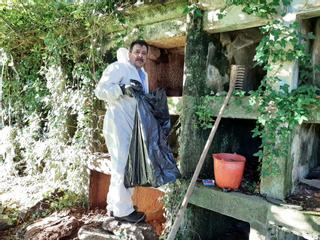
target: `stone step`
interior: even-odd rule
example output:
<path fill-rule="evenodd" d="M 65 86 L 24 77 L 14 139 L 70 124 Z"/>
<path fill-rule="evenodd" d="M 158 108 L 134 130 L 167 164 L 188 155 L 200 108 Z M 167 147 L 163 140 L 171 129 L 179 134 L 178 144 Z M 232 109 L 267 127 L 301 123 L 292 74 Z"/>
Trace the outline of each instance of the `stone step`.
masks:
<path fill-rule="evenodd" d="M 102 223 L 97 222 L 85 225 L 80 228 L 78 232 L 78 238 L 81 240 L 118 240 L 122 239 L 133 240 L 152 240 L 159 239 L 150 225 L 146 223 L 132 224 L 133 223 L 122 222 L 118 221 L 111 217 L 107 219 Z"/>
<path fill-rule="evenodd" d="M 106 231 L 103 229 L 102 228 L 102 223 L 93 223 L 91 224 L 85 225 L 80 228 L 78 232 L 78 238 L 81 240 L 104 240 L 108 239 L 112 240 L 114 239 L 119 240 L 120 238 L 111 233 Z"/>

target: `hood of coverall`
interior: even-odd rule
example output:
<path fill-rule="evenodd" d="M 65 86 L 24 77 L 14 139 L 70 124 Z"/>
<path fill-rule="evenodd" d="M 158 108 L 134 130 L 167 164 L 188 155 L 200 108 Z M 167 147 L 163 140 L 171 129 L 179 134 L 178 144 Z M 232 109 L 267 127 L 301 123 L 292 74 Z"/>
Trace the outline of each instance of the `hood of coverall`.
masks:
<path fill-rule="evenodd" d="M 123 48 L 119 48 L 117 51 L 117 61 L 123 63 L 128 63 L 129 59 L 129 53 L 128 49 L 121 47 Z"/>

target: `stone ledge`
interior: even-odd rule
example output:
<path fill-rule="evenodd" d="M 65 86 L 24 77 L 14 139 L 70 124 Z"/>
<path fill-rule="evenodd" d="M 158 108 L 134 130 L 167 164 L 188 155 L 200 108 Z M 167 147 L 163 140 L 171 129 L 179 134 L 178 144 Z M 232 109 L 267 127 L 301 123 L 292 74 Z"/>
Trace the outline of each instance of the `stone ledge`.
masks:
<path fill-rule="evenodd" d="M 79 229 L 78 234 L 78 238 L 81 240 L 112 240 L 110 239 L 119 240 L 123 239 L 142 240 L 151 240 L 158 239 L 157 235 L 156 235 L 151 226 L 145 223 L 133 224 L 124 222 L 120 222 L 110 217 L 103 221 L 99 222 L 93 222 L 89 224 L 83 226 Z"/>
<path fill-rule="evenodd" d="M 161 48 L 172 48 L 181 47 L 185 46 L 186 42 L 186 21 L 184 16 L 183 18 L 179 18 L 160 22 L 144 26 L 142 30 L 144 39 L 151 45 Z"/>
<path fill-rule="evenodd" d="M 267 20 L 253 15 L 249 15 L 241 11 L 241 7 L 233 6 L 228 9 L 227 15 L 220 20 L 218 17 L 219 10 L 209 10 L 204 12 L 203 27 L 204 31 L 211 33 L 225 32 L 257 27 L 267 24 Z"/>
<path fill-rule="evenodd" d="M 237 219 L 248 222 L 250 226 L 261 234 L 266 235 L 267 228 L 268 223 L 284 226 L 298 236 L 302 236 L 307 239 L 319 239 L 320 233 L 320 217 L 319 213 L 307 212 L 296 210 L 294 205 L 273 204 L 267 201 L 263 198 L 259 196 L 246 195 L 238 192 L 223 192 L 217 188 L 208 188 L 197 184 L 190 200 L 191 204 Z"/>
<path fill-rule="evenodd" d="M 268 223 L 273 224 L 284 227 L 296 235 L 301 236 L 307 239 L 318 240 L 320 236 L 320 216 L 314 215 L 311 213 L 307 213 L 303 211 L 298 211 L 294 209 L 286 208 L 270 204 L 268 214 Z"/>
<path fill-rule="evenodd" d="M 253 15 L 249 15 L 243 12 L 241 6 L 230 6 L 227 10 L 227 14 L 222 19 L 218 19 L 218 13 L 226 6 L 225 1 L 221 0 L 211 1 L 213 0 L 199 0 L 200 7 L 205 10 L 204 19 L 204 25 L 203 29 L 209 33 L 213 33 L 231 31 L 261 26 L 266 24 L 268 20 Z M 302 19 L 306 19 L 320 16 L 320 2 L 316 0 L 293 0 L 291 4 L 292 12 L 297 15 L 297 18 Z"/>
<path fill-rule="evenodd" d="M 255 108 L 252 110 L 249 104 L 249 98 L 251 97 L 236 97 L 232 96 L 227 106 L 223 115 L 224 118 L 228 118 L 247 119 L 253 119 L 251 120 L 257 119 L 258 115 L 257 108 Z M 225 96 L 220 96 L 218 97 L 214 97 L 214 99 L 211 105 L 214 113 L 214 116 L 217 116 L 225 98 Z"/>
<path fill-rule="evenodd" d="M 236 192 L 223 192 L 217 188 L 207 188 L 197 184 L 189 202 L 197 206 L 208 209 L 212 211 L 250 223 L 251 227 L 262 233 L 266 231 L 265 227 L 267 220 L 268 207 L 267 203 L 263 198 L 256 196 L 251 196 L 243 194 Z"/>
<path fill-rule="evenodd" d="M 254 107 L 253 110 L 251 108 L 249 104 L 249 102 L 250 96 L 240 97 L 238 97 L 232 96 L 229 103 L 227 106 L 223 115 L 223 118 L 246 119 L 250 119 L 252 120 L 257 119 L 258 115 L 257 107 Z M 310 106 L 309 109 L 311 115 L 308 121 L 304 122 L 307 123 L 320 123 L 320 109 L 316 106 Z M 224 100 L 225 96 L 218 96 L 213 98 L 212 107 L 214 115 L 215 116 L 217 116 L 222 105 Z"/>
<path fill-rule="evenodd" d="M 184 10 L 187 5 L 187 0 L 175 0 L 164 3 L 166 4 L 141 5 L 140 7 L 133 7 L 125 13 L 127 21 L 126 26 L 122 26 L 110 17 L 104 20 L 109 23 L 106 26 L 106 33 L 112 33 L 121 31 L 125 31 L 126 29 L 135 27 L 139 26 L 139 27 L 156 23 L 169 20 L 185 17 L 186 15 L 184 12 Z"/>
<path fill-rule="evenodd" d="M 291 4 L 293 11 L 296 12 L 299 18 L 304 19 L 313 17 L 320 16 L 320 2 L 317 0 L 293 0 Z"/>
<path fill-rule="evenodd" d="M 171 49 L 173 48 L 184 47 L 186 43 L 186 24 L 185 17 L 180 18 L 170 19 L 158 22 L 151 23 L 147 25 L 139 26 L 139 30 L 137 29 L 135 33 L 131 33 L 127 34 L 126 30 L 122 30 L 114 33 L 110 33 L 110 38 L 115 37 L 119 34 L 126 34 L 125 45 L 139 37 L 141 37 L 148 42 L 151 46 L 154 46 L 160 48 Z M 106 44 L 105 49 L 110 49 L 118 46 L 116 41 L 111 41 Z M 135 26 L 132 26 L 131 29 L 135 29 Z"/>

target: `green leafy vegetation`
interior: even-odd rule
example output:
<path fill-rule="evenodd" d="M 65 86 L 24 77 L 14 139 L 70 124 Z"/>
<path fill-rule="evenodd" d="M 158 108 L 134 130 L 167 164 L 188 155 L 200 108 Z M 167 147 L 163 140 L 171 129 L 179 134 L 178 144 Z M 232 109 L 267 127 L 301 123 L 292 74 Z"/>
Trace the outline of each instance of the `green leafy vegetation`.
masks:
<path fill-rule="evenodd" d="M 106 32 L 105 23 L 112 20 L 121 27 L 125 22 L 124 10 L 136 1 L 125 0 L 72 2 L 68 1 L 51 1 L 38 0 L 34 1 L 0 1 L 0 81 L 2 85 L 0 95 L 0 162 L 1 168 L 6 170 L 9 175 L 21 176 L 28 175 L 32 176 L 45 175 L 47 181 L 54 184 L 48 184 L 48 192 L 51 188 L 67 189 L 71 192 L 53 203 L 51 207 L 57 210 L 75 203 L 76 194 L 81 200 L 87 192 L 88 182 L 87 162 L 93 157 L 94 152 L 100 151 L 103 144 L 101 117 L 101 112 L 105 110 L 101 102 L 95 98 L 93 90 L 103 70 L 113 59 L 112 50 L 108 50 L 106 46 L 110 41 L 111 35 Z M 123 42 L 122 35 L 112 37 L 118 44 Z"/>
<path fill-rule="evenodd" d="M 309 33 L 305 35 L 301 34 L 298 22 L 287 22 L 280 18 L 277 19 L 272 19 L 265 25 L 260 28 L 263 35 L 264 36 L 257 47 L 254 59 L 257 65 L 261 65 L 268 74 L 264 78 L 258 90 L 251 92 L 250 103 L 253 112 L 254 107 L 258 106 L 258 116 L 256 128 L 253 131 L 253 137 L 260 137 L 262 141 L 259 151 L 255 155 L 259 157 L 260 162 L 264 162 L 261 172 L 262 176 L 270 176 L 279 174 L 279 167 L 275 159 L 285 159 L 289 157 L 290 141 L 291 134 L 295 127 L 309 120 L 310 120 L 312 107 L 320 108 L 320 103 L 316 97 L 320 90 L 315 87 L 305 84 L 312 76 L 312 70 L 311 57 L 306 48 L 306 42 L 314 38 L 313 34 Z M 243 11 L 249 14 L 254 14 L 261 17 L 274 17 L 277 12 L 277 7 L 281 6 L 288 6 L 291 1 L 252 1 L 241 0 L 237 1 L 227 1 L 227 5 L 226 9 L 232 5 L 240 5 L 244 6 Z M 213 121 L 213 112 L 210 106 L 216 97 L 212 96 L 204 96 L 198 105 L 196 113 L 198 121 L 198 126 L 202 128 L 211 128 Z M 300 72 L 299 81 L 302 84 L 296 89 L 290 89 L 288 84 L 278 77 L 279 72 L 287 62 L 298 63 Z M 314 66 L 315 72 L 320 66 Z M 239 96 L 237 93 L 233 96 Z"/>
<path fill-rule="evenodd" d="M 214 113 L 212 108 L 211 105 L 214 100 L 214 96 L 213 96 L 208 95 L 201 98 L 201 103 L 197 105 L 196 109 L 196 113 L 195 111 L 198 120 L 198 124 L 197 126 L 204 129 L 211 129 L 213 126 L 213 119 Z"/>
<path fill-rule="evenodd" d="M 93 96 L 93 90 L 103 70 L 114 58 L 114 53 L 107 48 L 111 39 L 119 45 L 123 44 L 126 36 L 131 34 L 129 30 L 111 34 L 106 29 L 113 18 L 118 26 L 127 27 L 126 13 L 125 9 L 135 2 L 131 0 L 113 0 L 76 2 L 43 0 L 25 1 L 8 1 L 0 2 L 0 80 L 2 84 L 0 99 L 0 166 L 8 174 L 16 176 L 27 175 L 35 176 L 41 174 L 45 176 L 48 182 L 55 182 L 55 189 L 68 189 L 65 194 L 54 197 L 48 203 L 49 211 L 44 211 L 35 217 L 47 215 L 52 210 L 58 210 L 85 203 L 84 196 L 87 192 L 88 180 L 86 165 L 93 153 L 99 151 L 103 141 L 101 134 L 101 117 L 105 107 Z M 277 68 L 287 61 L 298 61 L 303 71 L 300 75 L 302 81 L 310 78 L 311 61 L 304 48 L 303 40 L 312 38 L 312 35 L 304 36 L 299 33 L 299 26 L 295 23 L 289 25 L 279 20 L 275 20 L 261 28 L 264 37 L 257 48 L 256 62 L 272 74 L 265 77 L 259 89 L 250 96 L 252 105 L 258 104 L 259 117 L 252 136 L 262 138 L 262 144 L 257 156 L 266 163 L 262 174 L 272 175 L 278 173 L 278 167 L 274 162 L 274 158 L 287 157 L 291 130 L 310 118 L 310 106 L 319 105 L 319 101 L 315 97 L 317 89 L 303 85 L 292 92 L 285 83 L 278 90 L 273 87 L 281 81 L 277 76 Z M 227 0 L 227 6 L 242 5 L 244 12 L 267 18 L 274 16 L 280 6 L 287 7 L 291 0 L 256 1 L 246 0 Z M 169 192 L 164 199 L 168 223 L 170 227 L 176 211 L 186 189 L 186 184 L 179 182 L 169 186 Z M 209 106 L 214 96 L 204 96 L 196 111 L 201 128 L 212 128 L 213 112 Z M 184 11 L 195 18 L 202 18 L 202 12 L 197 4 L 191 4 Z M 18 220 L 18 213 L 14 210 L 8 209 L 6 213 L 14 224 Z M 202 30 L 199 22 L 192 33 L 196 36 Z M 198 64 L 197 60 L 203 56 L 193 58 L 193 64 Z M 187 223 L 182 231 L 188 231 L 190 227 Z M 235 96 L 243 96 L 242 92 Z M 184 240 L 182 232 L 180 238 Z"/>
<path fill-rule="evenodd" d="M 279 167 L 275 160 L 276 158 L 285 159 L 289 157 L 289 151 L 291 142 L 290 137 L 293 129 L 304 122 L 309 120 L 311 112 L 309 110 L 311 106 L 320 106 L 319 101 L 316 100 L 317 90 L 314 86 L 302 85 L 291 91 L 288 84 L 284 82 L 277 76 L 279 71 L 286 62 L 299 62 L 300 69 L 304 69 L 307 65 L 311 65 L 311 57 L 305 48 L 305 42 L 314 37 L 310 33 L 306 36 L 302 35 L 299 30 L 299 26 L 296 22 L 289 24 L 279 20 L 275 20 L 266 25 L 261 28 L 264 37 L 256 49 L 255 61 L 265 69 L 268 73 L 263 80 L 258 90 L 252 93 L 250 103 L 255 106 L 258 102 L 258 110 L 259 114 L 256 127 L 253 131 L 253 137 L 260 137 L 262 141 L 261 149 L 256 153 L 260 161 L 264 161 L 263 167 L 261 171 L 262 176 L 270 176 L 279 174 Z M 276 86 L 279 86 L 279 90 Z"/>
<path fill-rule="evenodd" d="M 266 18 L 270 18 L 272 17 L 280 11 L 284 11 L 285 9 L 284 8 L 289 6 L 292 1 L 293 0 L 269 0 L 271 1 L 265 0 L 226 0 L 226 6 L 228 7 L 233 5 L 242 7 L 242 11 L 248 14 L 253 14 L 260 17 Z"/>
<path fill-rule="evenodd" d="M 184 13 L 187 14 L 196 18 L 199 18 L 203 16 L 203 14 L 200 8 L 199 9 L 199 5 L 195 3 L 192 4 L 188 5 L 187 5 L 184 10 Z"/>
<path fill-rule="evenodd" d="M 288 158 L 291 141 L 290 140 L 291 134 L 295 127 L 309 120 L 311 112 L 310 107 L 315 106 L 320 107 L 319 101 L 316 98 L 316 89 L 309 86 L 303 86 L 291 92 L 289 90 L 288 85 L 283 85 L 279 91 L 272 90 L 268 85 L 264 91 L 263 96 L 259 95 L 259 91 L 253 94 L 252 97 L 251 103 L 255 104 L 256 100 L 259 101 L 259 112 L 258 123 L 253 131 L 253 137 L 260 137 L 262 141 L 260 149 L 256 154 L 259 158 L 259 159 L 264 161 L 263 167 L 261 173 L 264 176 L 270 176 L 279 174 L 279 167 L 276 163 L 275 158 Z"/>
<path fill-rule="evenodd" d="M 188 187 L 190 181 L 184 180 L 178 180 L 174 183 L 172 183 L 165 186 L 165 190 L 166 194 L 164 196 L 162 200 L 164 204 L 165 208 L 165 212 L 166 222 L 164 232 L 159 239 L 167 239 L 169 233 L 174 222 L 182 201 L 184 197 Z M 191 222 L 192 216 L 192 212 L 188 209 L 186 209 L 182 226 L 180 228 L 175 238 L 175 239 L 179 240 L 188 239 L 193 235 L 193 231 Z"/>
<path fill-rule="evenodd" d="M 87 164 L 94 156 L 96 152 L 105 151 L 102 129 L 103 116 L 106 107 L 103 102 L 97 100 L 93 91 L 106 66 L 115 60 L 115 51 L 118 46 L 123 46 L 134 38 L 141 36 L 143 29 L 128 22 L 128 11 L 137 0 L 69 1 L 36 0 L 18 1 L 2 0 L 0 4 L 0 84 L 1 88 L 0 97 L 0 165 L 3 174 L 24 178 L 29 176 L 46 181 L 47 194 L 41 203 L 43 208 L 35 211 L 29 219 L 33 220 L 66 208 L 86 205 L 89 184 Z M 18 217 L 20 213 L 18 208 L 6 212 L 12 224 L 20 224 Z M 134 12 L 131 19 L 142 16 Z M 148 1 L 149 4 L 163 1 Z M 157 9 L 166 8 L 158 4 Z"/>

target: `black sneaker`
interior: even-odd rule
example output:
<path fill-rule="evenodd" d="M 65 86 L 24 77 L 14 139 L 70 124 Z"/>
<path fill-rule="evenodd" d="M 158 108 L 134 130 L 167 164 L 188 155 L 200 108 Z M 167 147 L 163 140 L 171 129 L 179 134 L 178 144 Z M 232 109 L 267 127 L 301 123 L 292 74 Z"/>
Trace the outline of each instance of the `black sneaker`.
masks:
<path fill-rule="evenodd" d="M 145 221 L 145 214 L 141 212 L 140 212 L 135 211 L 130 214 L 126 216 L 122 217 L 115 217 L 115 219 L 119 221 L 123 221 L 133 223 L 141 223 Z"/>

